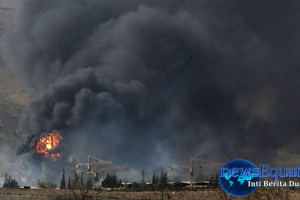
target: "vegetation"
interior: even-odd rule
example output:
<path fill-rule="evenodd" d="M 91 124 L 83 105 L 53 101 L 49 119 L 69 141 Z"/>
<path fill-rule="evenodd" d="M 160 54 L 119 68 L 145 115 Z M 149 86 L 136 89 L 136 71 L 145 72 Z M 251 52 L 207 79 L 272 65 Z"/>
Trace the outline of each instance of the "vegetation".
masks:
<path fill-rule="evenodd" d="M 169 183 L 167 172 L 164 172 L 161 177 L 157 180 L 157 186 L 158 190 L 166 190 L 168 186 L 168 181 Z"/>
<path fill-rule="evenodd" d="M 164 173 L 163 173 L 161 177 L 158 177 L 154 172 L 152 179 L 152 184 L 147 185 L 145 182 L 133 182 L 131 188 L 123 188 L 123 190 L 134 191 L 138 192 L 143 191 L 162 191 L 170 189 L 170 185 L 167 183 L 169 182 L 168 178 L 168 174 L 166 172 Z"/>
<path fill-rule="evenodd" d="M 68 189 L 71 189 L 71 178 L 69 178 L 68 181 Z"/>
<path fill-rule="evenodd" d="M 66 189 L 66 185 L 65 176 L 65 170 L 63 167 L 63 172 L 62 177 L 61 184 L 60 188 L 62 189 Z"/>
<path fill-rule="evenodd" d="M 212 173 L 210 180 L 209 181 L 209 187 L 212 188 L 218 188 L 219 186 L 218 174 L 216 172 L 215 177 Z"/>
<path fill-rule="evenodd" d="M 38 181 L 38 186 L 39 188 L 48 189 L 53 189 L 57 188 L 57 185 L 49 182 L 41 182 L 39 179 Z"/>
<path fill-rule="evenodd" d="M 84 200 L 88 199 L 93 200 L 95 199 L 96 200 L 99 198 L 99 190 L 96 191 L 96 195 L 94 192 L 91 192 L 96 181 L 92 176 L 88 176 L 88 178 L 86 179 L 84 179 L 83 174 L 79 174 L 79 176 L 75 171 L 73 179 L 69 179 L 68 187 L 73 194 L 74 198 L 78 200 Z"/>
<path fill-rule="evenodd" d="M 3 186 L 3 188 L 19 188 L 18 182 L 11 176 L 6 173 L 5 175 Z"/>
<path fill-rule="evenodd" d="M 102 182 L 102 187 L 107 188 L 118 188 L 122 186 L 122 180 L 118 179 L 116 175 L 115 174 L 111 174 L 107 173 L 106 177 Z"/>

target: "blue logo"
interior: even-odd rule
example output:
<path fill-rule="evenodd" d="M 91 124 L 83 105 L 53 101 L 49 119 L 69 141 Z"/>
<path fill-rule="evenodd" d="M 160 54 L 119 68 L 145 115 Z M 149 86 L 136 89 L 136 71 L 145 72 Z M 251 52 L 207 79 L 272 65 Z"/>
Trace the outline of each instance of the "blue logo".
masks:
<path fill-rule="evenodd" d="M 233 196 L 240 197 L 246 196 L 252 193 L 256 190 L 258 186 L 249 183 L 258 183 L 260 180 L 260 175 L 259 170 L 254 164 L 249 161 L 241 159 L 237 159 L 229 162 L 224 165 L 220 171 L 219 176 L 219 181 L 220 185 L 224 191 Z"/>

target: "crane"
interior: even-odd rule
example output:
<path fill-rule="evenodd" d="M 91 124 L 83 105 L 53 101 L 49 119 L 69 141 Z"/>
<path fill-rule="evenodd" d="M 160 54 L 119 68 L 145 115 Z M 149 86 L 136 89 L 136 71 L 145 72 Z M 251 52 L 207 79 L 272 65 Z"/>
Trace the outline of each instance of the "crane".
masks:
<path fill-rule="evenodd" d="M 123 171 L 128 169 L 127 166 L 118 166 L 103 168 L 98 168 L 98 165 L 110 165 L 114 162 L 110 161 L 105 161 L 98 158 L 96 158 L 92 156 L 88 156 L 87 161 L 89 162 L 85 163 L 78 163 L 76 166 L 76 168 L 87 166 L 87 170 L 83 170 L 79 172 L 82 174 L 85 174 L 83 173 L 90 174 L 94 174 L 94 178 L 97 179 L 98 179 L 98 173 L 105 173 L 115 171 Z M 93 169 L 92 167 L 93 165 Z"/>
<path fill-rule="evenodd" d="M 105 161 L 94 157 L 89 155 L 87 159 L 88 162 L 86 163 L 79 163 L 76 165 L 76 169 L 77 168 L 84 166 L 87 166 L 89 171 L 91 170 L 91 166 L 94 166 L 104 164 L 112 164 L 112 161 Z M 93 163 L 92 161 L 91 163 L 91 159 L 94 159 Z"/>
<path fill-rule="evenodd" d="M 194 173 L 194 168 L 198 168 L 200 169 L 214 167 L 221 167 L 226 163 L 217 163 L 204 160 L 200 159 L 198 159 L 195 157 L 191 157 L 189 165 L 175 165 L 169 166 L 169 170 L 172 170 L 176 168 L 187 168 L 191 169 L 189 171 L 190 181 L 191 187 L 193 187 Z M 200 164 L 194 165 L 195 158 L 197 160 L 198 160 L 206 162 L 210 162 L 206 164 Z"/>

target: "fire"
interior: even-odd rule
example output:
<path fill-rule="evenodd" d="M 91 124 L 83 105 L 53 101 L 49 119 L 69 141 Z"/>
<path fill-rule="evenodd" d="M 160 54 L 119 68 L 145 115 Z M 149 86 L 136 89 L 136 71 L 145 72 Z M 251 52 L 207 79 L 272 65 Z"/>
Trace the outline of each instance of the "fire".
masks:
<path fill-rule="evenodd" d="M 61 153 L 58 153 L 54 154 L 50 154 L 50 157 L 49 158 L 54 161 L 58 161 L 61 157 Z"/>
<path fill-rule="evenodd" d="M 61 135 L 58 133 L 49 133 L 45 136 L 40 138 L 36 145 L 36 152 L 40 154 L 42 154 L 47 158 L 54 161 L 58 161 L 61 157 L 61 153 L 53 153 L 57 148 L 60 144 L 63 139 Z"/>

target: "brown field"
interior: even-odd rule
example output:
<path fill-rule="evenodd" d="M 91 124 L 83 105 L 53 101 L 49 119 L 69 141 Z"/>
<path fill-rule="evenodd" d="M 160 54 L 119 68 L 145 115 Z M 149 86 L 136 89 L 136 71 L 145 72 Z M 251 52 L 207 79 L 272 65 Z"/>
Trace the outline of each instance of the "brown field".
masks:
<path fill-rule="evenodd" d="M 100 197 L 98 199 L 106 198 L 119 199 L 124 199 L 163 200 L 199 200 L 212 200 L 227 199 L 254 200 L 258 199 L 275 200 L 279 199 L 284 200 L 293 200 L 300 199 L 300 192 L 285 188 L 284 189 L 274 188 L 260 188 L 252 194 L 246 197 L 241 198 L 233 197 L 228 195 L 222 190 L 191 191 L 179 191 L 157 192 L 132 192 L 110 191 L 99 191 L 101 192 L 90 191 L 89 194 L 94 196 L 98 195 Z M 73 194 L 70 190 L 48 189 L 0 189 L 0 195 L 11 195 L 39 197 L 52 197 L 58 199 L 64 197 L 68 197 L 72 198 Z M 78 195 L 81 191 L 76 191 Z"/>

